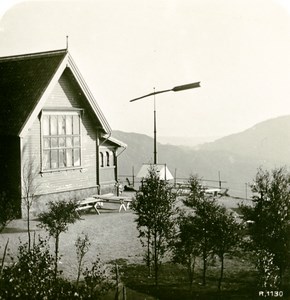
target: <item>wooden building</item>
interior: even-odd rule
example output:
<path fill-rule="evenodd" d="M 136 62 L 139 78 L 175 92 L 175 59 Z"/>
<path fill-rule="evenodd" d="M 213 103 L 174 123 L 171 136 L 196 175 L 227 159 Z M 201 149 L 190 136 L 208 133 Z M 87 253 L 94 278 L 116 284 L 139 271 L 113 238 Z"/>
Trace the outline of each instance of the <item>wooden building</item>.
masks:
<path fill-rule="evenodd" d="M 127 145 L 111 137 L 111 129 L 107 121 L 77 68 L 68 51 L 61 50 L 14 56 L 0 58 L 0 134 L 1 138 L 0 155 L 0 192 L 5 193 L 10 201 L 14 201 L 20 213 L 25 214 L 23 202 L 28 187 L 37 199 L 34 203 L 32 210 L 35 214 L 45 209 L 45 205 L 49 200 L 66 199 L 79 199 L 93 194 L 110 192 L 114 191 L 117 180 L 117 157 Z"/>

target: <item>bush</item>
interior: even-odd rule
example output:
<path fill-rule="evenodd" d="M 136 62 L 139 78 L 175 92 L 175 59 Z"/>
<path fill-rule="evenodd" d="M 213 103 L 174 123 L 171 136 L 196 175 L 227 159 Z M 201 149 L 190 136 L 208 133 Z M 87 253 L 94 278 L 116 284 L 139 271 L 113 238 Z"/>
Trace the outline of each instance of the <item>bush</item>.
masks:
<path fill-rule="evenodd" d="M 251 187 L 253 194 L 253 206 L 241 205 L 240 207 L 244 221 L 251 221 L 251 225 L 248 227 L 249 239 L 248 245 L 249 249 L 256 253 L 256 263 L 260 276 L 260 281 L 262 286 L 271 286 L 275 285 L 277 289 L 283 285 L 283 277 L 288 269 L 289 271 L 290 261 L 290 196 L 289 192 L 290 186 L 290 174 L 286 168 L 277 168 L 271 171 L 259 169 Z M 277 280 L 276 276 L 280 277 Z"/>
<path fill-rule="evenodd" d="M 102 266 L 100 262 L 100 258 L 98 257 L 92 264 L 91 270 L 87 267 L 83 273 L 85 284 L 82 290 L 83 293 L 88 297 L 93 299 L 97 299 L 100 296 L 106 293 L 110 289 L 114 286 L 110 283 L 106 274 L 106 271 Z"/>
<path fill-rule="evenodd" d="M 28 243 L 23 244 L 21 243 L 18 249 L 18 254 L 16 262 L 12 257 L 12 263 L 8 266 L 4 267 L 0 281 L 0 299 L 17 299 L 32 300 L 44 299 L 48 300 L 65 299 L 99 299 L 99 296 L 105 294 L 112 286 L 107 279 L 105 272 L 102 268 L 99 258 L 94 262 L 91 269 L 87 268 L 83 274 L 85 280 L 83 284 L 79 286 L 59 276 L 60 272 L 56 278 L 54 269 L 55 261 L 54 257 L 49 252 L 48 240 L 39 238 L 38 243 L 34 243 L 29 251 Z"/>
<path fill-rule="evenodd" d="M 4 267 L 0 283 L 0 295 L 2 299 L 12 299 L 16 298 L 25 299 L 38 299 L 42 298 L 49 293 L 54 282 L 54 258 L 50 255 L 47 240 L 39 238 L 38 243 L 33 245 L 33 246 L 29 251 L 28 243 L 23 244 L 21 243 L 18 250 L 17 262 L 14 262 L 9 266 Z"/>

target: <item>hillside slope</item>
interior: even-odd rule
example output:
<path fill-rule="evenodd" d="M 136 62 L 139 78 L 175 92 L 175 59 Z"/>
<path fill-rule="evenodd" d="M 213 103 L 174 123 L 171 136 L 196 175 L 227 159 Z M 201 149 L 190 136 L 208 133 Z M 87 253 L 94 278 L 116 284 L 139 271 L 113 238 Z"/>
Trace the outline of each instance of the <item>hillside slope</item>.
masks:
<path fill-rule="evenodd" d="M 269 169 L 290 164 L 290 116 L 285 116 L 260 123 L 243 132 L 228 136 L 211 143 L 204 144 L 196 148 L 157 144 L 158 159 L 158 163 L 166 163 L 174 176 L 174 172 L 178 178 L 187 178 L 192 174 L 197 174 L 201 177 L 208 180 L 218 180 L 220 172 L 221 179 L 227 181 L 226 185 L 229 187 L 233 195 L 242 195 L 246 194 L 245 187 L 247 183 L 251 183 L 259 166 Z M 126 143 L 129 147 L 119 156 L 119 174 L 124 175 L 131 175 L 133 166 L 136 175 L 143 163 L 153 163 L 153 138 L 142 134 L 114 131 L 113 136 Z"/>
<path fill-rule="evenodd" d="M 277 118 L 268 120 L 260 123 L 240 133 L 234 134 L 220 139 L 213 142 L 202 145 L 198 149 L 202 151 L 224 151 L 242 155 L 246 157 L 260 159 L 271 162 L 276 162 L 276 164 L 290 163 L 290 116 L 283 116 Z"/>

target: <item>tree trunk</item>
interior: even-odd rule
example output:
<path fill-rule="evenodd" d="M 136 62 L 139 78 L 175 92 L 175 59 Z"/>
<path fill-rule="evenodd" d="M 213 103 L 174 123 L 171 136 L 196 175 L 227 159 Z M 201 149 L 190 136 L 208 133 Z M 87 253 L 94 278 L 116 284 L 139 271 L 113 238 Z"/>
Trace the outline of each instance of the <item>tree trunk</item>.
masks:
<path fill-rule="evenodd" d="M 58 257 L 59 241 L 59 234 L 57 234 L 55 238 L 55 271 L 54 269 L 55 273 L 55 279 L 57 278 L 58 266 Z"/>
<path fill-rule="evenodd" d="M 203 257 L 203 271 L 202 284 L 205 285 L 206 285 L 206 277 L 207 261 L 207 256 L 205 251 L 204 250 Z"/>
<path fill-rule="evenodd" d="M 195 256 L 192 260 L 192 258 L 189 259 L 188 266 L 188 272 L 190 287 L 190 292 L 192 289 L 193 281 L 194 277 L 195 261 Z"/>
<path fill-rule="evenodd" d="M 28 241 L 28 248 L 29 252 L 31 248 L 31 240 L 30 225 L 30 208 L 29 201 L 29 197 L 27 194 L 27 225 Z"/>
<path fill-rule="evenodd" d="M 158 274 L 159 276 L 158 271 L 159 271 L 158 268 L 159 268 L 158 263 L 158 257 L 157 240 L 157 235 L 155 231 L 154 233 L 154 263 L 155 279 L 155 285 L 158 286 Z"/>
<path fill-rule="evenodd" d="M 219 292 L 221 290 L 221 286 L 223 278 L 224 268 L 224 256 L 223 253 L 220 257 L 221 261 L 221 265 L 220 276 L 218 284 L 218 288 Z"/>
<path fill-rule="evenodd" d="M 127 300 L 127 297 L 126 288 L 127 287 L 123 286 L 123 300 Z"/>
<path fill-rule="evenodd" d="M 147 239 L 147 265 L 149 273 L 149 277 L 151 277 L 152 273 L 151 275 L 151 260 L 150 245 L 150 240 L 151 238 L 149 229 L 148 228 Z"/>
<path fill-rule="evenodd" d="M 81 258 L 78 264 L 78 271 L 77 275 L 76 286 L 78 286 L 81 273 L 82 263 L 82 258 Z"/>

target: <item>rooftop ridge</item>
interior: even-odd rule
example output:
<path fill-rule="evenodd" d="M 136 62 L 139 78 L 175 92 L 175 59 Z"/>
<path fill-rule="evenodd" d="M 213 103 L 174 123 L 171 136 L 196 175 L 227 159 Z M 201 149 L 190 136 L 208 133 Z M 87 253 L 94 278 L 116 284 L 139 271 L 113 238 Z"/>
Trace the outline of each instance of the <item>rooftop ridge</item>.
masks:
<path fill-rule="evenodd" d="M 66 53 L 69 51 L 66 49 L 58 49 L 60 50 L 55 50 L 39 52 L 23 54 L 21 54 L 9 56 L 0 57 L 0 61 L 18 60 L 29 58 L 37 58 L 43 56 L 48 56 L 60 54 Z"/>

